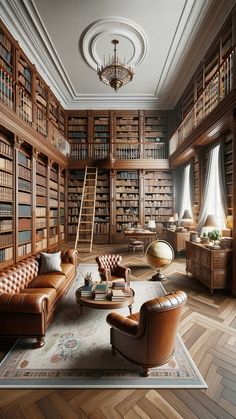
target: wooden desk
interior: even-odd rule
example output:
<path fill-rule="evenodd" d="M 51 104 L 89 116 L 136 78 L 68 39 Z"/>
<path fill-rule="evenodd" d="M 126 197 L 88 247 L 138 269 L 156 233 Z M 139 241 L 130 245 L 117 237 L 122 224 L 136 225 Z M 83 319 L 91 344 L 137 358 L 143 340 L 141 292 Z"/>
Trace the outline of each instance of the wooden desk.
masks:
<path fill-rule="evenodd" d="M 136 230 L 132 231 L 128 230 L 125 230 L 124 233 L 126 238 L 135 239 L 140 239 L 144 240 L 146 239 L 150 240 L 151 239 L 156 240 L 157 238 L 157 232 L 153 232 L 149 230 Z"/>
<path fill-rule="evenodd" d="M 231 272 L 232 256 L 232 249 L 210 249 L 206 247 L 202 244 L 186 241 L 186 270 L 187 274 L 190 273 L 204 284 L 209 288 L 212 294 L 214 289 L 223 289 L 228 288 L 230 279 Z"/>
<path fill-rule="evenodd" d="M 176 252 L 178 252 L 182 251 L 186 249 L 186 240 L 189 240 L 190 236 L 190 232 L 189 231 L 185 232 L 179 232 L 168 229 L 166 229 L 166 241 L 171 244 L 171 245 Z"/>

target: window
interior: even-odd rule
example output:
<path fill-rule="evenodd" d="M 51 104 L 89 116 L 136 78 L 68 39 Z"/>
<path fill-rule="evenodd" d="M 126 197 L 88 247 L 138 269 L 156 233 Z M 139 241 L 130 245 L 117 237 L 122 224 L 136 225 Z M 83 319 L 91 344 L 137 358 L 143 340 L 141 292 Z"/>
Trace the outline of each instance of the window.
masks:
<path fill-rule="evenodd" d="M 182 218 L 184 213 L 186 210 L 189 211 L 189 212 L 192 217 L 191 193 L 190 192 L 190 165 L 189 163 L 186 167 L 185 165 L 183 176 L 183 180 L 182 199 L 180 205 L 180 209 L 179 220 L 181 221 Z"/>
<path fill-rule="evenodd" d="M 201 230 L 207 217 L 207 215 L 211 214 L 216 217 L 217 224 L 216 228 L 223 229 L 226 227 L 225 221 L 226 217 L 225 200 L 224 194 L 225 192 L 222 187 L 223 181 L 222 177 L 224 172 L 220 170 L 221 166 L 220 161 L 220 144 L 210 150 L 209 153 L 208 164 L 206 172 L 205 180 L 205 184 L 203 196 L 202 205 L 199 218 L 199 230 Z"/>

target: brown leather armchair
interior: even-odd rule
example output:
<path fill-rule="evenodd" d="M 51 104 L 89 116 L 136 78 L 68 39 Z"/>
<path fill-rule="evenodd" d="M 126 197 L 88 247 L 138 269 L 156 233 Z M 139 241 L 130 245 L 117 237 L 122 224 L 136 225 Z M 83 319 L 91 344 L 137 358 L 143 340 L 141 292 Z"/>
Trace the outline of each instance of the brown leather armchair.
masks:
<path fill-rule="evenodd" d="M 145 376 L 149 376 L 149 368 L 156 367 L 167 363 L 174 353 L 177 329 L 178 324 L 185 302 L 186 304 L 187 296 L 183 291 L 177 291 L 170 294 L 147 301 L 141 306 L 140 313 L 138 313 L 125 317 L 117 313 L 110 313 L 107 317 L 107 322 L 112 326 L 111 331 L 111 342 L 113 353 L 117 351 L 122 355 L 131 361 L 140 365 L 144 368 L 141 375 Z"/>
<path fill-rule="evenodd" d="M 125 266 L 121 266 L 120 264 L 122 260 L 122 256 L 115 254 L 111 254 L 109 255 L 100 255 L 95 258 L 96 261 L 98 265 L 98 269 L 102 280 L 112 280 L 120 278 L 124 278 L 127 283 L 129 284 L 131 270 Z"/>

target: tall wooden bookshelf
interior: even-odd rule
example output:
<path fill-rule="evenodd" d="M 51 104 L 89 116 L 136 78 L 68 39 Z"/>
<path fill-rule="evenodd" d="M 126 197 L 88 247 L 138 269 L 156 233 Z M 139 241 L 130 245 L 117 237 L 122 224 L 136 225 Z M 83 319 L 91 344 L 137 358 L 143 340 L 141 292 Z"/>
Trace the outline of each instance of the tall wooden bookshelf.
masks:
<path fill-rule="evenodd" d="M 116 188 L 115 192 L 116 202 L 116 236 L 123 235 L 123 233 L 126 228 L 133 227 L 140 222 L 139 217 L 139 170 L 134 170 L 130 171 L 116 171 Z"/>
<path fill-rule="evenodd" d="M 87 112 L 79 114 L 71 115 L 68 116 L 68 139 L 70 143 L 71 147 L 71 156 L 73 159 L 84 160 L 88 158 L 88 123 Z"/>
<path fill-rule="evenodd" d="M 19 113 L 22 118 L 26 122 L 31 125 L 33 120 L 33 113 L 32 90 L 32 70 L 29 62 L 26 57 L 20 53 L 18 61 L 18 75 L 17 80 L 19 84 Z"/>
<path fill-rule="evenodd" d="M 1 101 L 11 108 L 13 108 L 14 95 L 13 92 L 13 78 L 14 74 L 13 61 L 14 48 L 12 43 L 5 33 L 0 29 L 0 95 Z"/>
<path fill-rule="evenodd" d="M 110 119 L 109 114 L 104 114 L 100 115 L 94 115 L 93 120 L 93 158 L 96 160 L 101 159 L 99 160 L 107 159 L 109 158 L 110 136 Z"/>
<path fill-rule="evenodd" d="M 7 139 L 4 135 L 0 134 L 0 204 L 0 266 L 4 267 L 13 262 L 14 252 L 14 207 L 13 202 L 14 184 L 13 167 L 14 169 L 13 152 L 13 147 L 12 142 Z"/>
<path fill-rule="evenodd" d="M 72 239 L 75 237 L 77 230 L 79 214 L 81 200 L 82 194 L 84 175 L 84 170 L 70 170 L 68 174 L 68 184 L 67 189 L 68 195 L 67 197 L 68 201 L 67 206 L 68 204 L 68 239 Z"/>
<path fill-rule="evenodd" d="M 226 188 L 227 204 L 228 216 L 234 217 L 233 216 L 233 163 L 233 139 L 232 135 L 228 135 L 225 140 L 224 145 L 224 154 L 225 172 Z"/>
<path fill-rule="evenodd" d="M 37 75 L 36 76 L 36 107 L 36 125 L 37 131 L 41 133 L 44 137 L 46 137 L 48 132 L 47 121 L 47 117 L 46 119 L 47 113 L 48 93 L 48 89 L 46 85 L 41 78 Z"/>
<path fill-rule="evenodd" d="M 47 159 L 45 159 L 45 156 L 38 156 L 36 163 L 36 201 L 35 218 L 36 216 L 35 224 L 36 228 L 35 245 L 35 251 L 45 251 L 47 248 L 48 229 L 47 214 L 48 191 L 47 184 Z"/>
<path fill-rule="evenodd" d="M 153 159 L 167 158 L 166 146 L 168 131 L 168 126 L 167 113 L 163 114 L 155 115 L 150 114 L 150 115 L 145 114 L 144 127 L 144 133 L 145 139 L 144 148 L 143 153 L 144 151 L 144 158 Z"/>
<path fill-rule="evenodd" d="M 59 241 L 60 243 L 65 241 L 65 171 L 61 169 L 59 172 Z"/>
<path fill-rule="evenodd" d="M 99 169 L 98 172 L 97 182 L 96 197 L 95 219 L 94 222 L 94 242 L 101 242 L 106 243 L 110 241 L 109 237 L 110 233 L 110 186 L 109 171 Z"/>
<path fill-rule="evenodd" d="M 170 171 L 145 171 L 145 216 L 144 221 L 145 225 L 151 220 L 155 220 L 157 229 L 159 232 L 168 226 L 168 222 L 169 218 L 173 215 L 173 195 L 172 172 Z"/>
<path fill-rule="evenodd" d="M 33 204 L 32 168 L 32 155 L 30 147 L 25 143 L 23 142 L 20 147 L 16 150 L 17 154 L 18 169 L 18 173 L 16 187 L 16 191 L 18 206 L 17 233 L 17 258 L 18 260 L 27 256 L 32 253 L 32 221 L 33 212 L 32 208 Z"/>
<path fill-rule="evenodd" d="M 115 136 L 115 154 L 116 158 L 125 160 L 130 159 L 136 159 L 140 158 L 140 143 L 139 120 L 139 115 L 137 110 L 132 112 L 128 113 L 122 112 L 124 113 L 118 112 L 116 114 L 116 118 L 115 127 L 116 131 Z"/>

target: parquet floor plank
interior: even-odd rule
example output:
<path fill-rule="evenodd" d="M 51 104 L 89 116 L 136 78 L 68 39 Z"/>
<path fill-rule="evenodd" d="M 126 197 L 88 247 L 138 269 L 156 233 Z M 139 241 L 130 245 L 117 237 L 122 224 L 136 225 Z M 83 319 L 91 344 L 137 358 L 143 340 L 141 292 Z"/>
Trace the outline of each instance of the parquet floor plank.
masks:
<path fill-rule="evenodd" d="M 226 293 L 218 291 L 211 296 L 205 287 L 191 276 L 187 277 L 185 273 L 185 261 L 184 257 L 178 257 L 165 271 L 167 278 L 164 284 L 166 291 L 170 292 L 178 289 L 186 291 L 188 295 L 188 300 L 181 321 L 179 331 L 198 368 L 208 384 L 209 388 L 205 390 L 164 389 L 156 390 L 144 389 L 140 390 L 102 389 L 62 389 L 58 390 L 50 389 L 30 389 L 0 390 L 0 419 L 55 419 L 59 418 L 72 419 L 78 418 L 85 419 L 159 419 L 163 418 L 174 419 L 214 419 L 236 419 L 236 306 L 236 299 Z M 80 254 L 79 259 L 80 263 L 95 263 L 95 255 L 107 253 L 117 253 L 122 255 L 124 265 L 131 267 L 133 280 L 141 281 L 150 279 L 155 271 L 146 264 L 145 257 L 138 253 L 128 254 L 127 247 L 121 244 L 113 245 L 95 244 L 91 254 Z M 0 356 L 7 350 L 7 346 L 0 343 Z"/>

